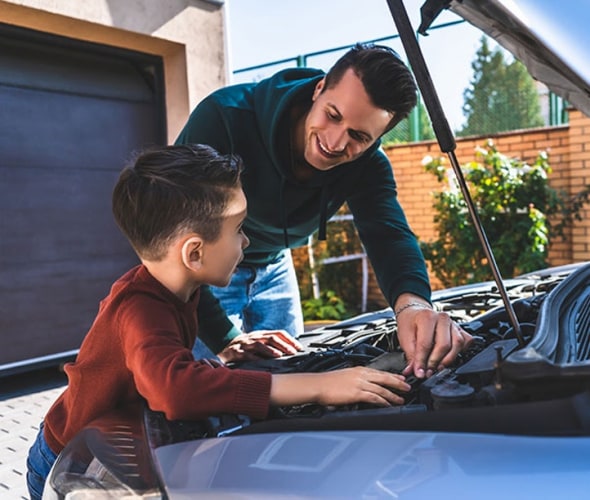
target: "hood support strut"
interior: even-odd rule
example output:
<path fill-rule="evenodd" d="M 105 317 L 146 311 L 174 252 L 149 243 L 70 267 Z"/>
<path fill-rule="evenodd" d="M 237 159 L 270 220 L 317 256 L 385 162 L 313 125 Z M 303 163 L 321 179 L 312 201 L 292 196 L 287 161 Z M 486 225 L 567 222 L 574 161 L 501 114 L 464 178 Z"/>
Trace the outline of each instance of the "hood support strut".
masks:
<path fill-rule="evenodd" d="M 475 228 L 490 266 L 492 273 L 520 346 L 524 346 L 524 340 L 518 319 L 509 298 L 487 237 L 470 194 L 462 171 L 456 157 L 455 152 L 456 143 L 439 100 L 431 78 L 402 0 L 386 0 L 393 18 L 425 104 L 432 122 L 433 128 L 442 152 L 447 154 L 457 179 Z"/>

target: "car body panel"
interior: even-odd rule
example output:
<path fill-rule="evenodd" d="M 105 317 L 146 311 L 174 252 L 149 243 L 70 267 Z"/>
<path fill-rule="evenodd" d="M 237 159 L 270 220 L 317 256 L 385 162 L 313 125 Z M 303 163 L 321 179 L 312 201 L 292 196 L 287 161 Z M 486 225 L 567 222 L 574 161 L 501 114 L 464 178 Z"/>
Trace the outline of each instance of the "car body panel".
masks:
<path fill-rule="evenodd" d="M 447 433 L 376 431 L 272 433 L 187 442 L 160 447 L 155 453 L 170 500 L 199 497 L 221 499 L 246 498 L 401 498 L 408 500 L 429 498 L 470 499 L 562 498 L 565 490 L 569 500 L 588 498 L 587 480 L 590 475 L 590 437 L 536 437 Z"/>

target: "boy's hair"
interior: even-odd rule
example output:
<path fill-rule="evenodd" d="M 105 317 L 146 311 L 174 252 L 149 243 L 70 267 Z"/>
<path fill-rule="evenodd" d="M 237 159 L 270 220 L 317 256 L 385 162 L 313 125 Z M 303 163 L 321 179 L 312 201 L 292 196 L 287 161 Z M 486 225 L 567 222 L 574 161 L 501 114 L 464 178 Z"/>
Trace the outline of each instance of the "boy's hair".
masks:
<path fill-rule="evenodd" d="M 387 128 L 386 132 L 390 130 L 402 120 L 407 117 L 417 102 L 417 87 L 411 72 L 394 50 L 388 47 L 379 45 L 358 43 L 339 59 L 328 72 L 325 78 L 324 90 L 334 87 L 339 82 L 346 71 L 351 68 L 360 79 L 373 104 L 379 108 L 395 114 Z"/>
<path fill-rule="evenodd" d="M 210 243 L 219 237 L 225 211 L 233 190 L 241 188 L 240 177 L 242 166 L 241 158 L 234 155 L 222 155 L 209 146 L 197 144 L 167 146 L 142 152 L 121 173 L 113 192 L 112 201 L 113 214 L 118 225 L 141 259 L 159 261 L 166 255 L 170 242 L 181 233 L 194 232 Z"/>

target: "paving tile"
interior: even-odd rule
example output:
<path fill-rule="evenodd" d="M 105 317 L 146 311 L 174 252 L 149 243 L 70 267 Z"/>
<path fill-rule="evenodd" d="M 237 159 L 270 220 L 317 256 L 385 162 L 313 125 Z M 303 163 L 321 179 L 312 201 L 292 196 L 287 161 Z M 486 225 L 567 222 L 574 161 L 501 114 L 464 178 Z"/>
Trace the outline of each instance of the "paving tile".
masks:
<path fill-rule="evenodd" d="M 28 374 L 27 383 L 16 384 L 12 379 L 13 385 L 10 390 L 5 392 L 4 399 L 0 399 L 0 499 L 15 500 L 29 500 L 28 492 L 26 486 L 26 459 L 29 449 L 37 434 L 40 423 L 46 412 L 65 387 L 65 382 L 63 378 L 48 383 L 47 377 L 41 372 L 37 378 Z"/>

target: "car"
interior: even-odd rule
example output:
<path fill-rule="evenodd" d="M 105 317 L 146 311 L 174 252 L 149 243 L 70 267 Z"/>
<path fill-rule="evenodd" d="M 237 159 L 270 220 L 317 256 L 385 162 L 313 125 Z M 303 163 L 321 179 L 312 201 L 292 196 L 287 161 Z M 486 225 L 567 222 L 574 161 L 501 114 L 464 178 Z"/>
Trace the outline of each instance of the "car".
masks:
<path fill-rule="evenodd" d="M 590 261 L 525 274 L 514 278 L 460 286 L 433 293 L 433 307 L 446 312 L 474 337 L 473 343 L 449 366 L 427 379 L 407 378 L 412 387 L 402 406 L 382 408 L 361 404 L 330 408 L 312 404 L 275 408 L 267 420 L 254 422 L 241 415 L 218 415 L 205 421 L 168 421 L 162 414 L 140 406 L 121 413 L 108 414 L 88 426 L 69 443 L 56 460 L 45 487 L 44 499 L 120 498 L 165 499 L 211 498 L 220 499 L 354 498 L 449 499 L 587 499 L 590 458 Z M 536 0 L 428 0 L 423 7 L 423 32 L 442 9 L 448 8 L 489 34 L 528 63 L 533 75 L 586 113 L 590 113 L 590 79 L 580 65 L 560 56 L 556 35 L 564 30 L 547 28 L 553 20 L 573 36 L 585 18 L 573 12 L 582 2 L 564 3 Z M 296 355 L 239 364 L 240 368 L 282 373 L 319 372 L 360 365 L 399 373 L 406 363 L 396 338 L 397 325 L 394 312 L 388 308 L 309 331 L 300 339 L 306 349 Z M 400 0 L 387 0 L 393 11 L 403 5 Z"/>
<path fill-rule="evenodd" d="M 177 498 L 390 498 L 421 499 L 435 496 L 448 499 L 549 498 L 587 499 L 587 482 L 590 466 L 590 261 L 531 273 L 505 281 L 506 290 L 521 322 L 525 345 L 520 345 L 494 282 L 467 285 L 435 292 L 432 300 L 437 309 L 446 311 L 474 337 L 474 342 L 452 365 L 424 381 L 410 378 L 412 388 L 403 406 L 386 408 L 357 405 L 328 408 L 311 404 L 275 409 L 269 420 L 254 422 L 241 415 L 220 415 L 201 422 L 167 420 L 161 413 L 138 407 L 124 414 L 110 414 L 88 426 L 62 451 L 48 479 L 44 498 Z M 301 338 L 305 351 L 283 358 L 244 363 L 240 367 L 279 373 L 315 372 L 360 365 L 398 372 L 404 367 L 404 355 L 395 341 L 396 319 L 390 307 L 308 332 Z"/>

